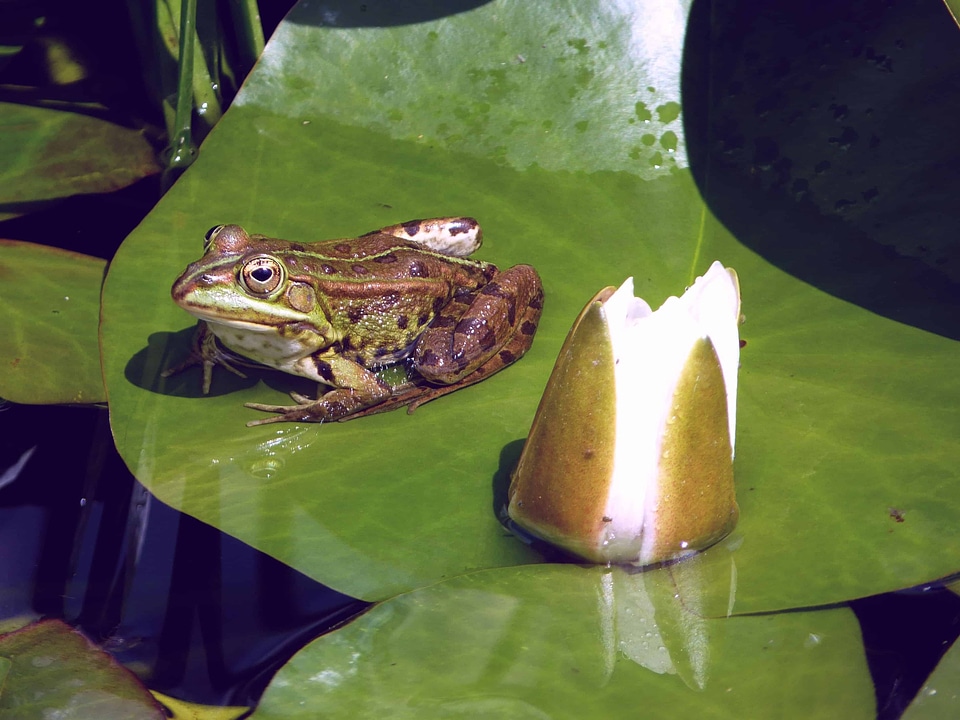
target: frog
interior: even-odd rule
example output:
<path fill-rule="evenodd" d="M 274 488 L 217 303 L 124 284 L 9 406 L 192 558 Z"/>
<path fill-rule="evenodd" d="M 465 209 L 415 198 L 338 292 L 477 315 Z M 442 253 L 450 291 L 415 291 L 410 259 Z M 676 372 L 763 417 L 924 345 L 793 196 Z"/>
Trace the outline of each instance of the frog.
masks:
<path fill-rule="evenodd" d="M 406 406 L 410 412 L 427 402 L 480 381 L 519 360 L 531 347 L 542 312 L 544 294 L 540 276 L 531 265 L 520 264 L 501 270 L 492 263 L 469 257 L 481 246 L 483 234 L 478 221 L 470 217 L 441 217 L 413 220 L 380 228 L 357 237 L 311 242 L 293 242 L 250 233 L 237 224 L 216 225 L 206 233 L 202 258 L 188 265 L 171 287 L 172 301 L 199 320 L 187 359 L 162 373 L 165 378 L 197 365 L 202 367 L 202 392 L 209 395 L 214 366 L 245 377 L 241 368 L 265 367 L 319 382 L 316 398 L 291 391 L 292 406 L 246 402 L 245 407 L 272 414 L 246 423 L 250 426 L 279 422 L 318 422 L 343 421 Z M 407 371 L 405 381 L 389 383 L 381 370 L 399 365 Z"/>

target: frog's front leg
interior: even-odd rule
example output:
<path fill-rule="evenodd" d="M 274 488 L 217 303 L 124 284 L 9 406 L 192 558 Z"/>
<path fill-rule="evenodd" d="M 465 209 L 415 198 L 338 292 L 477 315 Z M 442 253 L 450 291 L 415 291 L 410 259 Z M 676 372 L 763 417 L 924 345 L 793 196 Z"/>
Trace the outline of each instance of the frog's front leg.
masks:
<path fill-rule="evenodd" d="M 235 363 L 251 367 L 256 366 L 247 362 L 241 357 L 222 349 L 216 341 L 216 337 L 209 327 L 207 323 L 201 320 L 197 324 L 192 340 L 189 354 L 182 362 L 161 372 L 161 376 L 165 378 L 179 373 L 195 365 L 200 365 L 202 369 L 202 391 L 204 395 L 209 394 L 211 386 L 213 368 L 218 365 L 242 378 L 246 378 L 245 374 L 236 368 Z"/>
<path fill-rule="evenodd" d="M 370 371 L 344 356 L 328 352 L 302 358 L 297 364 L 302 375 L 312 377 L 327 386 L 335 388 L 322 394 L 316 400 L 297 393 L 290 393 L 297 404 L 288 406 L 246 403 L 245 407 L 278 414 L 271 417 L 248 422 L 248 426 L 279 422 L 316 422 L 333 421 L 346 418 L 359 411 L 378 404 L 391 396 L 391 388 Z"/>
<path fill-rule="evenodd" d="M 518 360 L 531 347 L 543 307 L 543 293 L 541 281 L 535 269 L 528 265 L 518 265 L 496 274 L 491 281 L 479 289 L 456 296 L 436 317 L 418 343 L 413 356 L 414 367 L 425 380 L 435 386 L 410 394 L 410 412 L 419 405 L 460 388 L 480 381 Z"/>

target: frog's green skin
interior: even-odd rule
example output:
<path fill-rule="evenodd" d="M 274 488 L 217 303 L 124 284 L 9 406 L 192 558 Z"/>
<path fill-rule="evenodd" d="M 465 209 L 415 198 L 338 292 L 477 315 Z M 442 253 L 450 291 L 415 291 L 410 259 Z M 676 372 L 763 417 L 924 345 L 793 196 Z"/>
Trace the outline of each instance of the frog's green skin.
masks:
<path fill-rule="evenodd" d="M 163 373 L 168 376 L 197 363 L 204 367 L 204 393 L 209 391 L 212 367 L 219 364 L 240 375 L 231 362 L 247 365 L 262 364 L 333 387 L 314 400 L 294 393 L 295 406 L 246 404 L 277 415 L 249 423 L 341 420 L 407 405 L 413 407 L 480 380 L 520 358 L 531 346 L 541 312 L 543 293 L 539 276 L 530 265 L 517 265 L 502 272 L 492 264 L 464 257 L 480 246 L 482 233 L 472 218 L 436 218 L 386 227 L 357 238 L 304 244 L 251 235 L 237 225 L 216 226 L 207 235 L 204 256 L 187 267 L 171 288 L 174 302 L 201 320 L 190 357 L 182 364 Z M 415 380 L 394 388 L 376 377 L 375 369 L 405 359 Z"/>

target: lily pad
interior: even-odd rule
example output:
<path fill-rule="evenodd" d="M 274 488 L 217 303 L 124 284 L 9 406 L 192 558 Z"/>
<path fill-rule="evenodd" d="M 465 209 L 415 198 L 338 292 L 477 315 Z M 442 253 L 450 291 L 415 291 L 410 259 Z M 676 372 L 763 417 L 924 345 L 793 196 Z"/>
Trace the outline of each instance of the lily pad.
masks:
<path fill-rule="evenodd" d="M 745 316 L 735 473 L 742 520 L 733 535 L 706 554 L 698 590 L 704 613 L 721 615 L 825 604 L 923 582 L 958 570 L 960 495 L 954 460 L 960 451 L 960 381 L 955 340 L 880 316 L 790 274 L 743 245 L 709 212 L 693 179 L 680 100 L 681 59 L 688 5 L 651 0 L 616 4 L 573 1 L 549 5 L 496 2 L 431 22 L 404 26 L 378 21 L 385 8 L 370 3 L 367 27 L 330 27 L 337 19 L 312 2 L 299 5 L 279 28 L 233 105 L 202 147 L 200 158 L 119 250 L 105 282 L 101 331 L 104 367 L 116 445 L 132 470 L 161 500 L 220 528 L 345 593 L 375 600 L 477 569 L 536 562 L 539 555 L 504 532 L 496 518 L 505 484 L 559 348 L 580 307 L 600 288 L 634 275 L 638 294 L 656 306 L 718 260 L 740 273 Z M 531 353 L 499 375 L 407 414 L 400 411 L 339 424 L 244 427 L 256 415 L 243 402 L 284 403 L 286 390 L 304 386 L 278 373 L 252 371 L 248 380 L 217 376 L 210 396 L 201 395 L 198 370 L 162 380 L 159 373 L 186 355 L 193 321 L 169 300 L 169 286 L 187 263 L 200 256 L 204 231 L 217 224 L 236 221 L 254 232 L 301 241 L 348 237 L 410 218 L 458 214 L 476 216 L 488 242 L 477 255 L 504 266 L 527 261 L 540 271 L 546 291 L 544 316 Z M 684 103 L 704 102 L 708 87 L 684 87 Z"/>
<path fill-rule="evenodd" d="M 131 673 L 119 665 L 107 654 L 92 644 L 81 634 L 59 620 L 49 620 L 33 624 L 0 637 L 0 673 L 6 665 L 6 675 L 0 696 L 0 715 L 11 720 L 44 717 L 108 720 L 146 720 L 166 717 L 159 705 Z"/>
<path fill-rule="evenodd" d="M 0 175 L 0 219 L 12 216 L 35 209 L 47 202 L 74 194 L 106 192 L 125 187 L 160 170 L 152 147 L 140 131 L 119 126 L 85 114 L 0 102 L 0 152 L 7 161 Z"/>
<path fill-rule="evenodd" d="M 620 717 L 641 713 L 648 718 L 836 717 L 875 718 L 873 687 L 860 641 L 859 627 L 850 609 L 842 609 L 713 620 L 697 619 L 675 597 L 664 571 L 630 575 L 618 569 L 539 565 L 479 572 L 393 598 L 341 629 L 319 639 L 302 649 L 273 679 L 253 718 L 459 717 L 483 718 Z"/>
<path fill-rule="evenodd" d="M 945 654 L 936 668 L 928 678 L 914 700 L 901 717 L 902 720 L 949 720 L 956 717 L 960 714 L 960 655 L 960 644 L 955 641 Z"/>
<path fill-rule="evenodd" d="M 16 402 L 34 404 L 102 402 L 106 399 L 101 375 L 97 337 L 99 319 L 100 293 L 107 262 L 101 259 L 51 247 L 9 240 L 0 240 L 0 332 L 5 340 L 0 346 L 0 397 Z"/>

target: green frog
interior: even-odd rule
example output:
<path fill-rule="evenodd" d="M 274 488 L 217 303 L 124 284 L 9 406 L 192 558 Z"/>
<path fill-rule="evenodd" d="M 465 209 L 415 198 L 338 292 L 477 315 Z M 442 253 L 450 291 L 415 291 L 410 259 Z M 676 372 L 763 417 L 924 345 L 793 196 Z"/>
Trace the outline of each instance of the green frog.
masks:
<path fill-rule="evenodd" d="M 203 367 L 203 394 L 208 393 L 215 364 L 243 376 L 237 366 L 266 366 L 317 381 L 323 385 L 316 399 L 292 392 L 294 406 L 247 403 L 247 407 L 275 414 L 248 423 L 341 421 L 406 405 L 411 413 L 416 406 L 483 379 L 516 361 L 530 348 L 541 314 L 544 290 L 535 268 L 521 264 L 502 271 L 493 264 L 468 258 L 483 242 L 478 221 L 463 216 L 408 221 L 355 237 L 306 244 L 248 234 L 240 225 L 217 225 L 206 234 L 203 257 L 188 266 L 172 287 L 173 301 L 200 320 L 187 361 L 162 373 L 166 377 L 196 364 Z M 395 385 L 386 382 L 377 371 L 396 363 L 405 364 L 408 380 Z"/>

